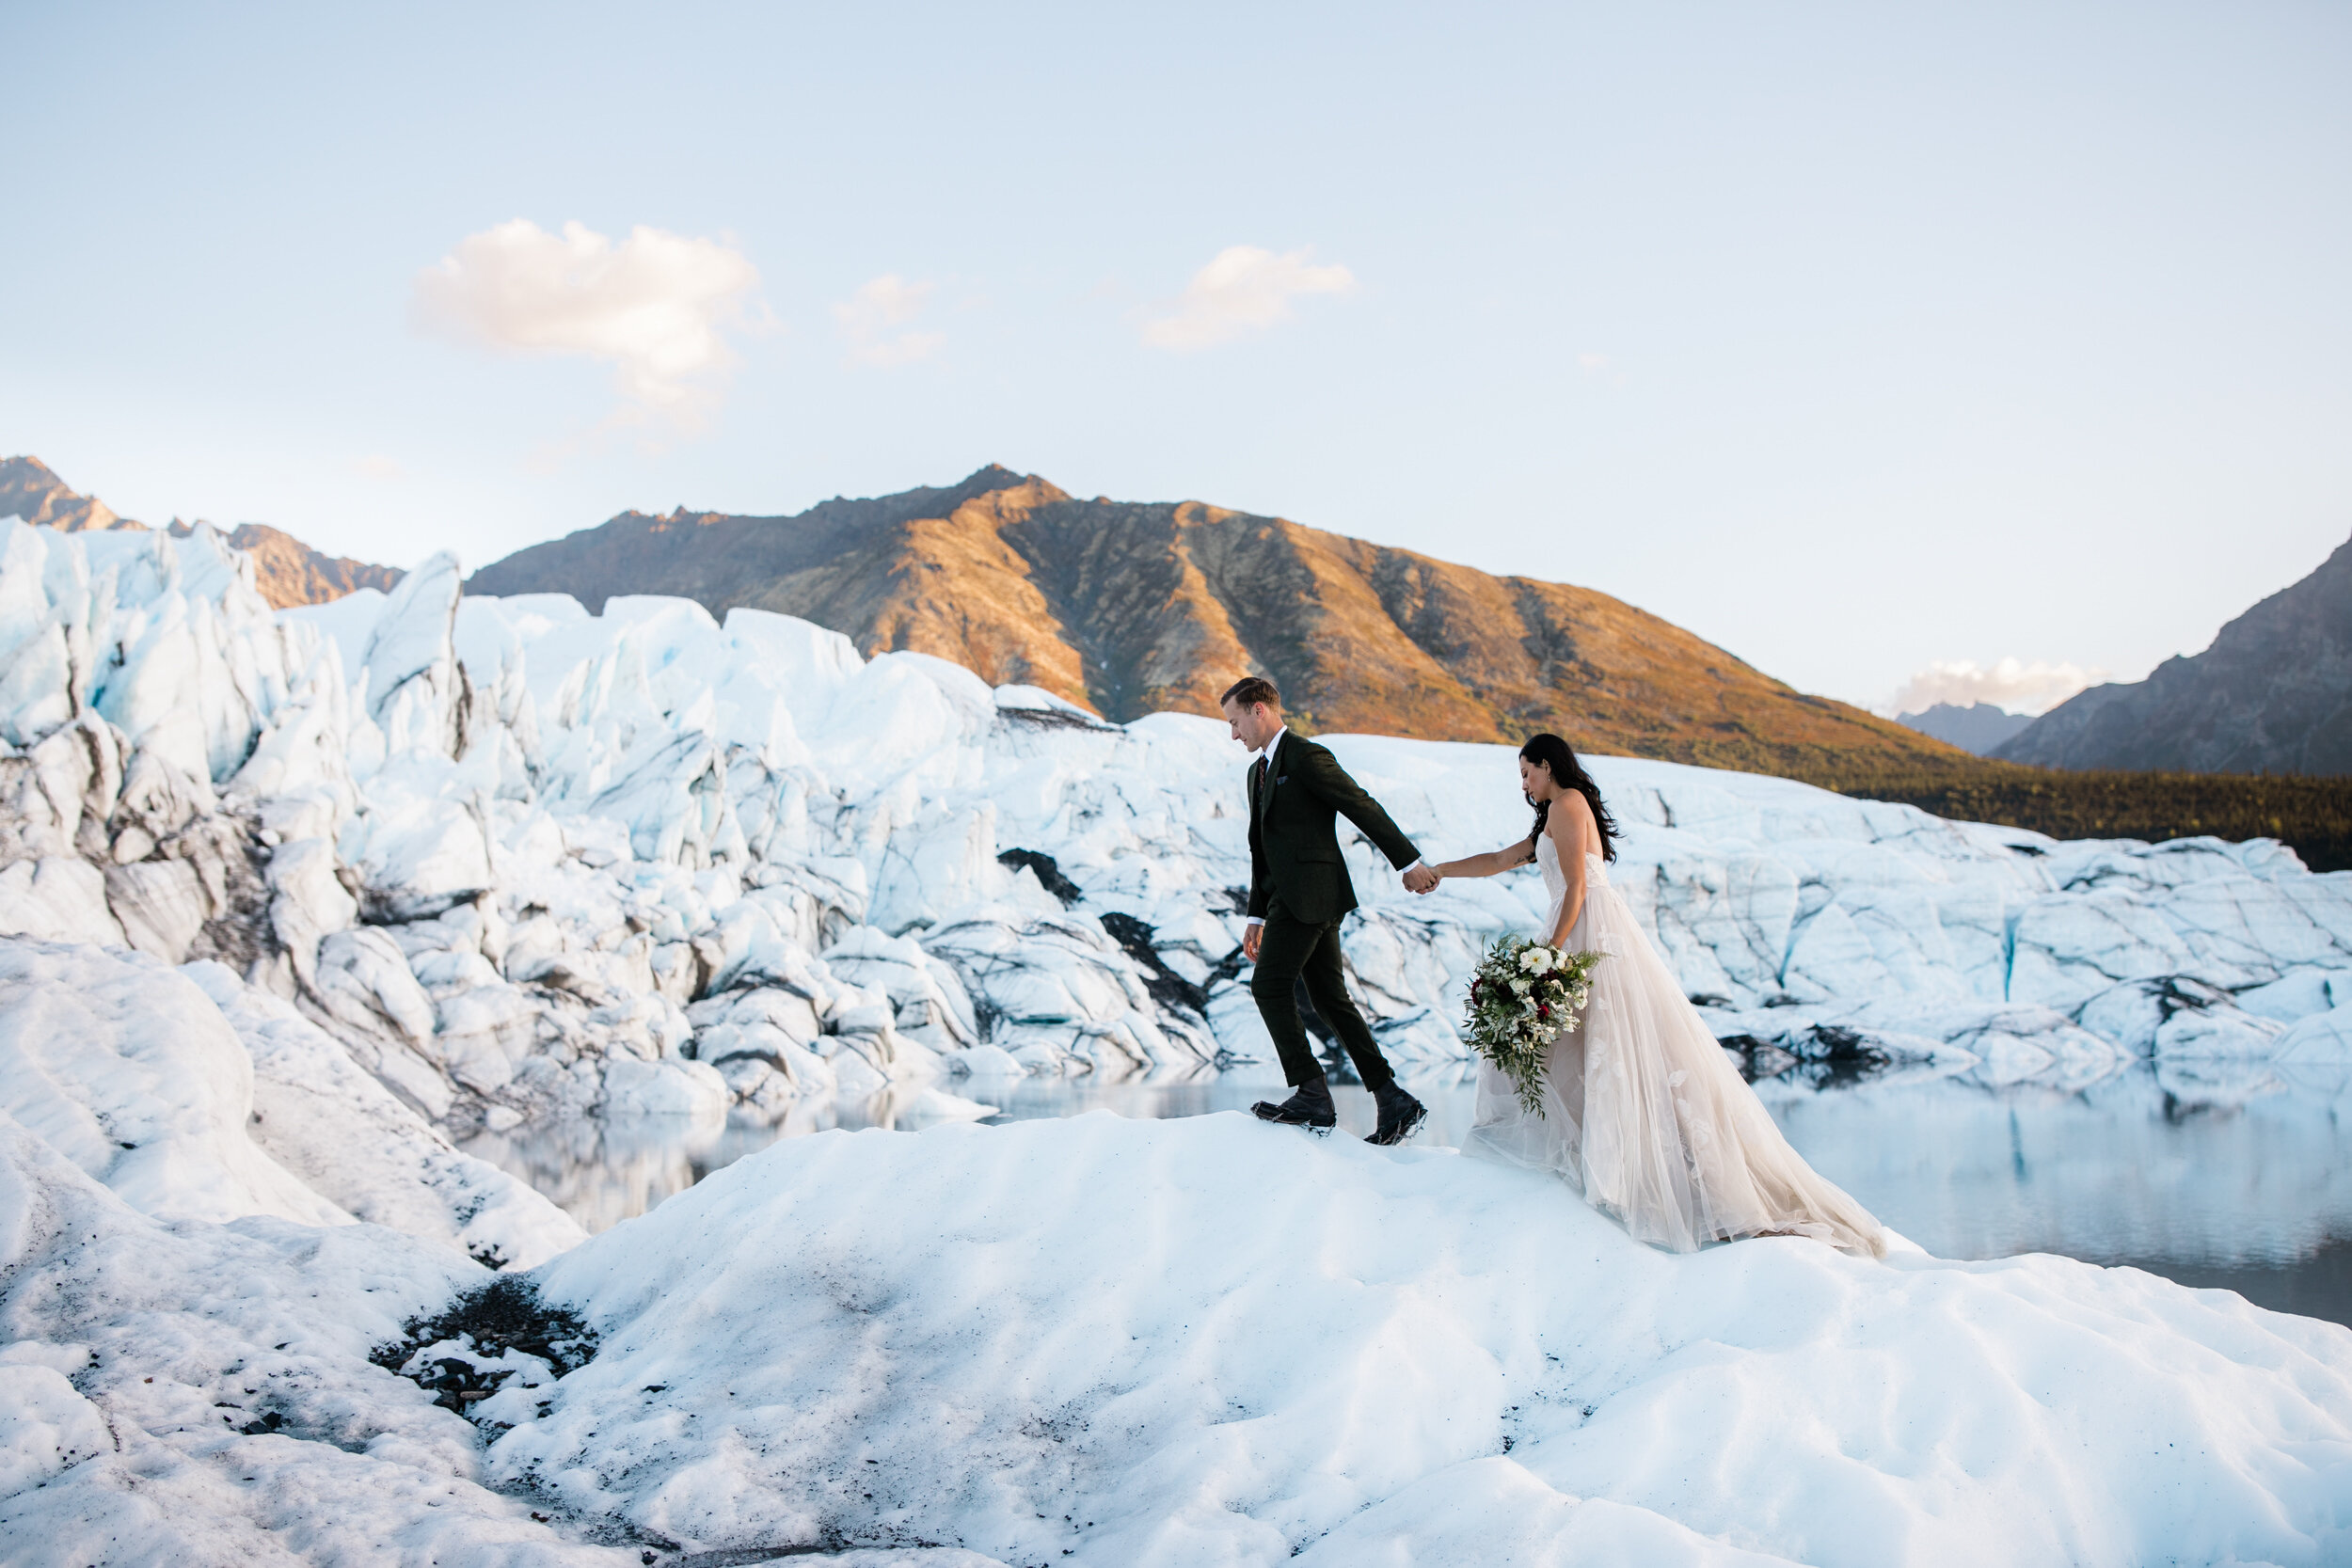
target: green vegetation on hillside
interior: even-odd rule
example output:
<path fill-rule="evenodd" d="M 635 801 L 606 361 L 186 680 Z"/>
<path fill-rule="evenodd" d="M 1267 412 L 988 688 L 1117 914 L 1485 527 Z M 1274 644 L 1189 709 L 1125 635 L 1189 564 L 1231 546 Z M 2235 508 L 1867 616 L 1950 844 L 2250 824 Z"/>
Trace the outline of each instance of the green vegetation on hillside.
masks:
<path fill-rule="evenodd" d="M 2026 828 L 2059 838 L 2130 838 L 2153 841 L 2208 834 L 2233 841 L 2265 835 L 2285 842 L 2314 872 L 2352 868 L 2352 777 L 2055 770 L 1984 759 L 1963 758 L 1930 766 L 1881 766 L 1869 760 L 1820 762 L 1790 776 L 1849 796 L 1912 804 L 1942 817 Z"/>

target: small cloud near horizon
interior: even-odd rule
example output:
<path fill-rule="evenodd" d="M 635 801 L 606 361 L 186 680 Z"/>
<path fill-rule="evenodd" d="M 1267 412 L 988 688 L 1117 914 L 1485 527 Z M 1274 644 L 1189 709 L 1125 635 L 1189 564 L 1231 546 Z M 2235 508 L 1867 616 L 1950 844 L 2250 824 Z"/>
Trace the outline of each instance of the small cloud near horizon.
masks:
<path fill-rule="evenodd" d="M 907 326 L 924 310 L 936 285 L 930 282 L 909 283 L 895 274 L 884 274 L 862 285 L 849 300 L 833 305 L 832 311 L 847 346 L 846 355 L 849 363 L 875 368 L 892 368 L 924 359 L 945 345 L 945 334 L 896 329 Z"/>
<path fill-rule="evenodd" d="M 1967 659 L 1932 661 L 1927 668 L 1915 673 L 1896 693 L 1883 711 L 1887 717 L 1921 713 L 1942 702 L 1962 708 L 1981 702 L 2015 714 L 2038 716 L 2091 686 L 2109 680 L 2111 672 L 2100 667 L 2085 668 L 2070 662 L 2025 661 L 2010 656 L 1986 668 Z"/>
<path fill-rule="evenodd" d="M 1309 248 L 1278 255 L 1254 245 L 1234 245 L 1222 250 L 1195 275 L 1168 312 L 1144 322 L 1140 335 L 1146 345 L 1180 353 L 1196 351 L 1272 327 L 1291 318 L 1293 300 L 1310 294 L 1343 294 L 1355 289 L 1357 279 L 1345 265 L 1312 265 Z"/>
<path fill-rule="evenodd" d="M 361 456 L 352 466 L 360 477 L 373 483 L 395 483 L 404 477 L 404 470 L 397 461 L 387 455 L 378 453 Z"/>
<path fill-rule="evenodd" d="M 752 261 L 730 243 L 636 226 L 618 243 L 574 221 L 554 235 L 518 217 L 469 236 L 413 281 L 412 316 L 419 327 L 456 341 L 502 352 L 583 357 L 612 365 L 622 404 L 611 419 L 613 424 L 640 424 L 658 420 L 681 432 L 692 432 L 717 407 L 736 357 L 723 335 L 729 331 L 755 331 L 773 325 L 763 309 L 755 317 L 749 302 L 760 280 Z"/>

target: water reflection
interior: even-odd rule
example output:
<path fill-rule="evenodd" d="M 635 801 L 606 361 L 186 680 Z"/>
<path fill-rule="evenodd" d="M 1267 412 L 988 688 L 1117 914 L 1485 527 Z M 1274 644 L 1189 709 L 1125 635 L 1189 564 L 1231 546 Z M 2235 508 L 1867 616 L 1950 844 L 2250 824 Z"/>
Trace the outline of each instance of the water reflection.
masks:
<path fill-rule="evenodd" d="M 2331 1081 L 2266 1075 L 2243 1098 L 2185 1100 L 2154 1070 L 2142 1066 L 2070 1095 L 2018 1085 L 1997 1090 L 1947 1080 L 1871 1082 L 1838 1093 L 1767 1096 L 1790 1140 L 1820 1171 L 1866 1200 L 1886 1222 L 1940 1255 L 1976 1259 L 2039 1250 L 2148 1269 L 2194 1285 L 2223 1284 L 2264 1305 L 2352 1323 L 2352 1272 L 2344 1252 L 2352 1236 L 2352 1133 L 2344 1126 L 2344 1086 Z"/>
<path fill-rule="evenodd" d="M 1798 1150 L 1896 1228 L 1939 1256 L 1983 1259 L 2039 1250 L 2145 1268 L 2197 1287 L 2228 1287 L 2265 1306 L 2352 1323 L 2352 1133 L 2344 1123 L 2352 1087 L 2343 1077 L 2237 1072 L 2230 1093 L 2184 1094 L 2181 1076 L 2140 1067 L 2075 1092 L 1899 1072 L 1817 1087 L 1796 1074 L 1757 1086 Z M 595 1231 L 642 1212 L 710 1173 L 781 1138 L 834 1128 L 916 1128 L 975 1113 L 963 1095 L 996 1108 L 993 1122 L 1110 1112 L 1136 1118 L 1166 1118 L 1240 1109 L 1280 1089 L 1270 1069 L 1109 1082 L 1100 1078 L 959 1080 L 939 1090 L 895 1088 L 862 1103 L 802 1103 L 781 1122 L 581 1121 L 479 1134 L 465 1147 L 532 1182 Z M 1412 1081 L 1433 1113 L 1420 1142 L 1458 1147 L 1470 1122 L 1472 1090 L 1467 1073 Z M 1371 1098 L 1359 1087 L 1337 1090 L 1343 1127 L 1361 1136 L 1375 1125 Z"/>
<path fill-rule="evenodd" d="M 945 1120 L 976 1119 L 993 1107 L 964 1100 L 937 1085 L 894 1085 L 863 1101 L 809 1100 L 794 1103 L 783 1118 L 771 1122 L 739 1114 L 704 1121 L 677 1116 L 530 1122 L 501 1132 L 484 1131 L 462 1141 L 460 1148 L 532 1184 L 593 1233 L 642 1213 L 716 1171 L 783 1138 L 841 1128 L 916 1131 Z"/>

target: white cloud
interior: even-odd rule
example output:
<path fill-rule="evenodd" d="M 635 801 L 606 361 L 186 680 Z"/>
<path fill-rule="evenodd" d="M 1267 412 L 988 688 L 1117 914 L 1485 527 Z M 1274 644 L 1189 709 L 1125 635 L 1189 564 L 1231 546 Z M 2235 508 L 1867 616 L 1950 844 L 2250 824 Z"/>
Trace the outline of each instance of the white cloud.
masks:
<path fill-rule="evenodd" d="M 1594 352 L 1585 352 L 1578 355 L 1577 361 L 1580 367 L 1587 372 L 1597 372 L 1609 368 L 1610 362 L 1606 356 Z"/>
<path fill-rule="evenodd" d="M 930 282 L 909 283 L 894 274 L 882 275 L 860 287 L 850 298 L 831 308 L 847 346 L 847 357 L 851 363 L 880 368 L 895 367 L 922 359 L 939 349 L 946 341 L 943 333 L 893 330 L 906 326 L 922 312 L 935 285 Z"/>
<path fill-rule="evenodd" d="M 363 478 L 376 483 L 389 483 L 397 482 L 405 476 L 400 463 L 389 456 L 379 453 L 366 455 L 357 460 L 353 466 L 356 471 Z"/>
<path fill-rule="evenodd" d="M 736 360 L 722 333 L 756 327 L 746 302 L 759 282 L 755 267 L 732 245 L 637 226 L 618 244 L 572 221 L 556 236 L 519 217 L 467 237 L 414 280 L 413 309 L 419 324 L 452 337 L 510 352 L 582 356 L 612 365 L 624 406 L 614 417 L 623 423 L 657 417 L 690 430 L 717 404 L 724 375 Z"/>
<path fill-rule="evenodd" d="M 1183 353 L 1217 344 L 1249 332 L 1266 329 L 1290 318 L 1293 300 L 1302 295 L 1344 293 L 1355 288 L 1356 278 L 1345 265 L 1312 265 L 1307 249 L 1277 255 L 1257 246 L 1236 245 L 1221 251 L 1194 276 L 1168 313 L 1145 322 L 1141 338 L 1147 345 Z"/>
<path fill-rule="evenodd" d="M 2109 679 L 2106 669 L 2039 660 L 2027 664 L 2010 656 L 1985 669 L 1972 660 L 1938 660 L 1915 673 L 1898 691 L 1886 710 L 1890 715 L 1923 712 L 1939 702 L 1963 707 L 1981 701 L 2014 713 L 2039 715 L 2087 688 Z"/>

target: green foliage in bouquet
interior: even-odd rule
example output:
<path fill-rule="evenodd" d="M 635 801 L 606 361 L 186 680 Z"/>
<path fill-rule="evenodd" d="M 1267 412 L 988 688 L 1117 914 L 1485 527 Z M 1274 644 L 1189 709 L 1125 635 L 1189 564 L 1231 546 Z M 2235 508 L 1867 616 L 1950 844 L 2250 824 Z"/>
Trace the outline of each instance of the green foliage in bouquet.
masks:
<path fill-rule="evenodd" d="M 1540 1116 L 1545 1115 L 1541 1101 L 1546 1057 L 1558 1036 L 1578 1026 L 1579 1013 L 1589 1001 L 1592 974 L 1603 955 L 1590 951 L 1574 954 L 1515 934 L 1495 940 L 1473 973 L 1469 992 L 1466 1029 L 1477 1053 L 1511 1079 L 1523 1106 Z"/>

